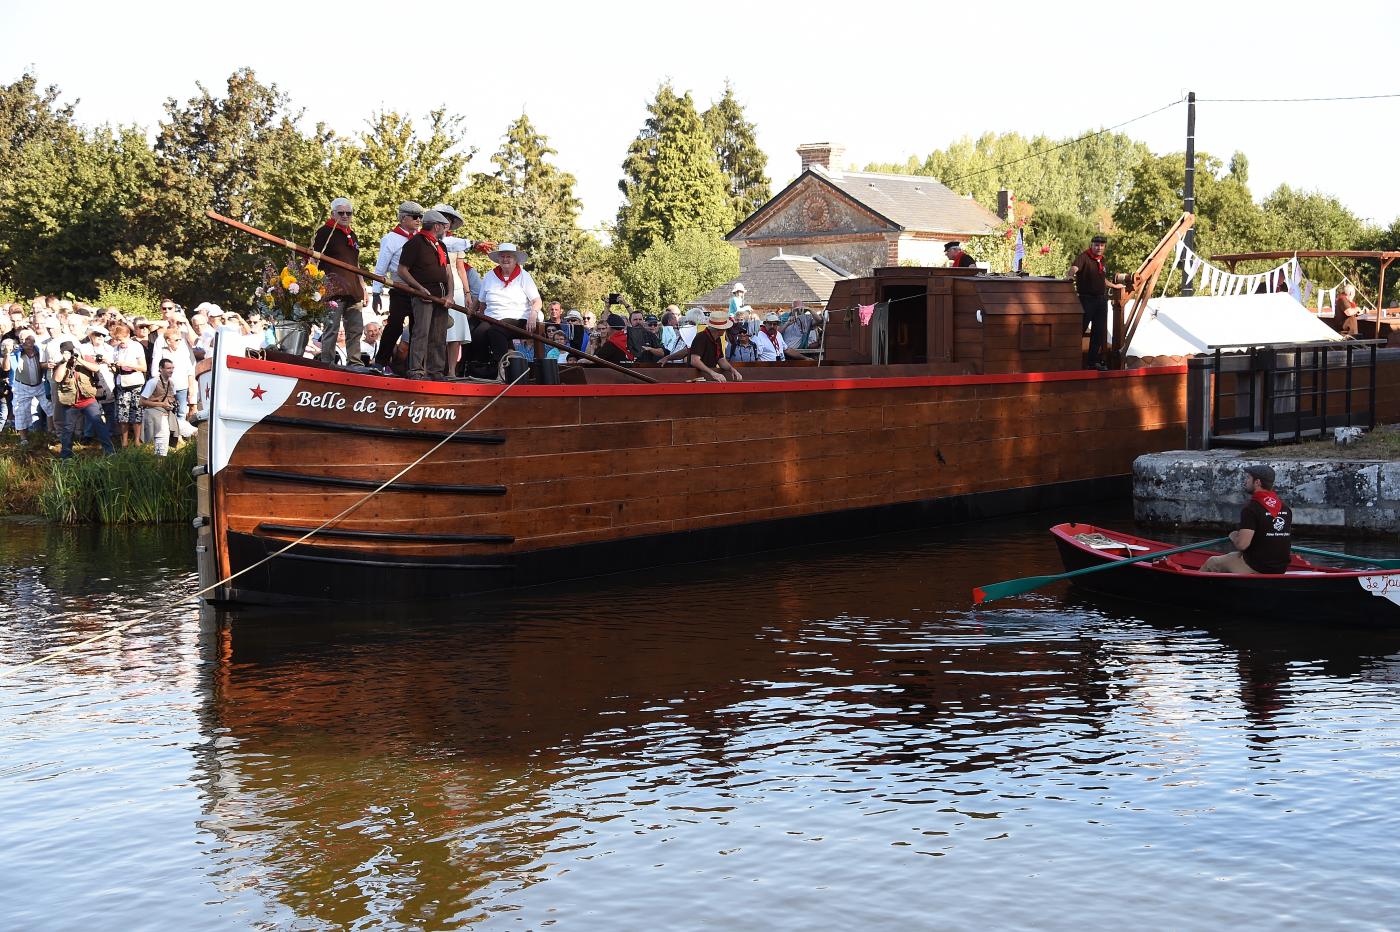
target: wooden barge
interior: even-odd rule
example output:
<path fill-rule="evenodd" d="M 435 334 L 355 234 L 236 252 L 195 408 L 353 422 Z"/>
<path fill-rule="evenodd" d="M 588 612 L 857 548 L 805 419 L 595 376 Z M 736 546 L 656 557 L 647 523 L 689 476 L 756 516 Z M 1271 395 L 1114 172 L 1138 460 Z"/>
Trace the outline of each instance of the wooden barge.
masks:
<path fill-rule="evenodd" d="M 1126 495 L 1136 455 L 1184 446 L 1186 410 L 1185 366 L 1099 372 L 1081 368 L 1082 310 L 1068 280 L 968 274 L 970 270 L 891 268 L 839 284 L 832 298 L 822 365 L 745 365 L 743 383 L 696 383 L 687 367 L 648 368 L 655 385 L 592 366 L 565 367 L 560 385 L 518 384 L 422 464 L 335 524 L 269 561 L 258 563 L 361 499 L 500 396 L 502 384 L 411 381 L 352 372 L 290 357 L 262 359 L 216 351 L 198 484 L 199 566 L 205 587 L 256 566 L 214 590 L 216 601 L 265 602 L 291 598 L 378 601 L 436 598 L 1014 513 Z M 886 302 L 875 321 L 862 326 L 856 305 Z"/>

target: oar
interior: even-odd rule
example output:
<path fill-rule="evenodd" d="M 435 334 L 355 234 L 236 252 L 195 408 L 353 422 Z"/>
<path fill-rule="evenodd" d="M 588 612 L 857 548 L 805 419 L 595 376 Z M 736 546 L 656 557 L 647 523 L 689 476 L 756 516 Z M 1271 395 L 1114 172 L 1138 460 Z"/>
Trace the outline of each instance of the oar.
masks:
<path fill-rule="evenodd" d="M 1324 550 L 1294 545 L 1292 551 L 1312 555 L 1365 564 L 1384 569 L 1400 569 L 1400 559 L 1390 559 L 1356 556 Z"/>
<path fill-rule="evenodd" d="M 1228 536 L 1153 552 L 1127 559 L 1113 561 L 1105 564 L 1054 575 L 1028 577 L 1001 582 L 975 588 L 973 594 L 975 603 L 979 604 L 1010 596 L 1026 593 L 1052 583 L 1092 573 L 1109 570 L 1178 553 L 1206 548 L 1229 542 Z"/>

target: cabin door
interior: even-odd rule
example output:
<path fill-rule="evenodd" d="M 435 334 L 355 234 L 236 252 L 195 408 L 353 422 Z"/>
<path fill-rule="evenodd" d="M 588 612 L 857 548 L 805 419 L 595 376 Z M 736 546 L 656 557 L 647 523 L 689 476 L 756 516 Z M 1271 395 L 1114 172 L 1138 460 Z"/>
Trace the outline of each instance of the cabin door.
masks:
<path fill-rule="evenodd" d="M 928 362 L 928 314 L 927 285 L 922 283 L 917 285 L 886 286 L 882 289 L 881 300 L 890 302 L 888 314 L 889 328 L 889 363 L 894 364 L 920 364 Z"/>

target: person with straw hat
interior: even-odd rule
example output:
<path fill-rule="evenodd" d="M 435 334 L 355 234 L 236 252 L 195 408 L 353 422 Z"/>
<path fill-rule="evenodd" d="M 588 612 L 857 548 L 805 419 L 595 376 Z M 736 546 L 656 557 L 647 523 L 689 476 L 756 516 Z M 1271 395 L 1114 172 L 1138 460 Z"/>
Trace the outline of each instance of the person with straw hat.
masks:
<path fill-rule="evenodd" d="M 690 346 L 689 364 L 705 378 L 717 382 L 742 381 L 742 377 L 726 357 L 723 334 L 734 325 L 727 309 L 716 309 L 709 312 L 706 328 L 695 335 Z"/>
<path fill-rule="evenodd" d="M 482 276 L 480 299 L 483 315 L 532 331 L 540 326 L 542 319 L 542 299 L 533 278 L 523 267 L 529 256 L 512 242 L 500 243 L 489 255 L 496 267 Z M 484 360 L 494 367 L 512 347 L 512 338 L 509 333 L 484 321 L 479 321 L 472 332 L 475 345 L 484 347 Z"/>

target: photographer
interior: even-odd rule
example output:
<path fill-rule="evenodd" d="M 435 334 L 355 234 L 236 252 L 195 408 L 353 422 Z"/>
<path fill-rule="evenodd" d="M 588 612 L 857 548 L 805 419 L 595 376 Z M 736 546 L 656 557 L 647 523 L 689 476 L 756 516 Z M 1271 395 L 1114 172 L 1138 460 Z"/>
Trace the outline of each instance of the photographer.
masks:
<path fill-rule="evenodd" d="M 80 418 L 86 419 L 89 430 L 98 437 L 106 456 L 115 453 L 110 433 L 96 399 L 97 390 L 92 378 L 98 371 L 98 366 L 77 354 L 73 342 L 64 340 L 61 344 L 54 375 L 58 388 L 59 401 L 65 406 L 66 416 L 61 426 L 60 439 L 60 456 L 64 459 L 71 458 L 73 432 Z"/>

